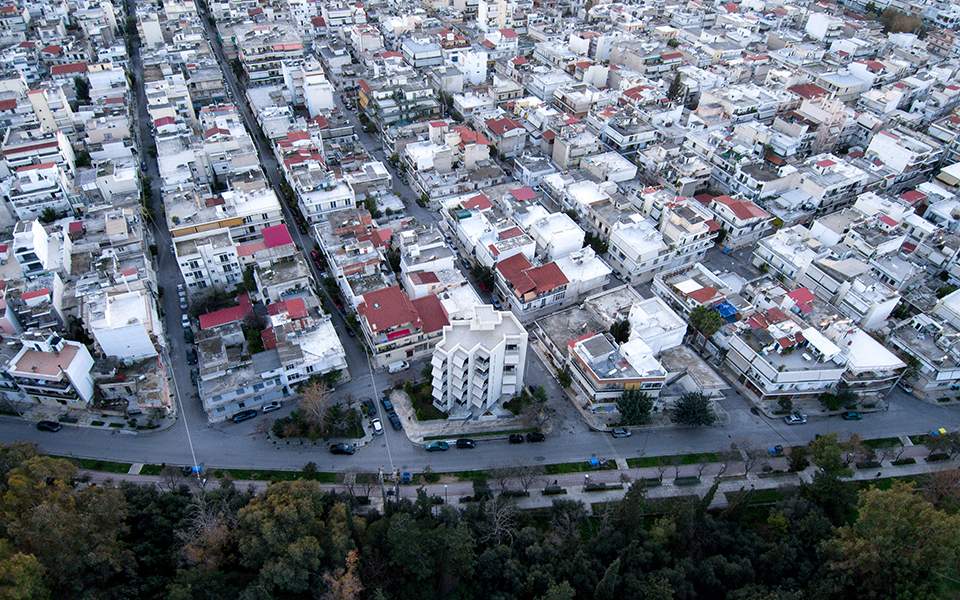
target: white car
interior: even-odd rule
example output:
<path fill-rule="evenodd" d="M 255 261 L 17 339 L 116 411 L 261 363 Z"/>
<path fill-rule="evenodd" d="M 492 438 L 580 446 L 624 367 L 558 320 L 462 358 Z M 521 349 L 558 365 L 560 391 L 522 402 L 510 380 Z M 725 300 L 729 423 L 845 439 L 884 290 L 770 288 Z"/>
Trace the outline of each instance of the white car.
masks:
<path fill-rule="evenodd" d="M 381 422 L 379 418 L 371 420 L 371 424 L 373 428 L 373 435 L 378 436 L 383 435 L 384 430 Z"/>
<path fill-rule="evenodd" d="M 263 405 L 261 409 L 262 413 L 267 413 L 272 412 L 278 410 L 282 408 L 282 404 L 278 401 L 271 401 Z"/>
<path fill-rule="evenodd" d="M 188 316 L 184 314 L 182 315 L 181 316 L 181 321 L 183 328 L 187 329 L 191 327 L 190 321 Z"/>

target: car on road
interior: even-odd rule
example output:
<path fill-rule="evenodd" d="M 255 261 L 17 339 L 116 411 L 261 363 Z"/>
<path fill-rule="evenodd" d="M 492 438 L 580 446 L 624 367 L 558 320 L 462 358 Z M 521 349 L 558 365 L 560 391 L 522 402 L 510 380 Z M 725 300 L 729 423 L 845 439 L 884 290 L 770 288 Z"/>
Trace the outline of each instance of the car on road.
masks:
<path fill-rule="evenodd" d="M 282 408 L 282 403 L 278 401 L 272 401 L 264 404 L 261 408 L 261 410 L 264 414 L 278 410 Z"/>
<path fill-rule="evenodd" d="M 615 428 L 611 431 L 611 435 L 615 438 L 626 438 L 630 437 L 633 433 L 629 430 L 624 428 Z"/>
<path fill-rule="evenodd" d="M 847 411 L 841 414 L 841 419 L 849 421 L 858 421 L 863 419 L 863 415 L 858 411 Z"/>
<path fill-rule="evenodd" d="M 185 298 L 181 297 L 179 300 L 179 306 L 180 310 L 184 310 L 184 311 L 188 309 L 188 304 Z"/>
<path fill-rule="evenodd" d="M 376 406 L 372 399 L 368 398 L 363 398 L 361 401 L 361 406 L 367 417 L 374 417 L 377 413 Z"/>
<path fill-rule="evenodd" d="M 526 434 L 526 441 L 532 443 L 545 442 L 545 435 L 538 431 L 533 431 L 535 432 L 530 432 Z"/>
<path fill-rule="evenodd" d="M 184 329 L 189 329 L 191 326 L 189 317 L 185 314 L 181 315 L 181 322 Z"/>
<path fill-rule="evenodd" d="M 57 432 L 61 430 L 63 426 L 59 423 L 54 421 L 42 420 L 36 423 L 36 428 L 41 431 L 52 432 Z"/>
<path fill-rule="evenodd" d="M 434 441 L 429 443 L 425 446 L 425 450 L 429 452 L 443 451 L 447 451 L 449 448 L 449 444 L 444 441 Z"/>
<path fill-rule="evenodd" d="M 384 431 L 382 424 L 379 418 L 375 418 L 371 421 L 371 425 L 373 429 L 373 435 L 378 436 L 383 435 Z"/>
<path fill-rule="evenodd" d="M 381 403 L 384 409 L 389 412 L 395 412 L 395 409 L 391 401 L 385 396 L 381 398 Z"/>
<path fill-rule="evenodd" d="M 405 370 L 409 368 L 410 364 L 406 361 L 400 360 L 402 361 L 396 361 L 388 365 L 388 373 L 393 374 L 398 373 Z"/>
<path fill-rule="evenodd" d="M 258 415 L 258 411 L 250 409 L 244 410 L 237 413 L 232 416 L 231 419 L 234 423 L 240 423 L 254 418 Z"/>
<path fill-rule="evenodd" d="M 456 440 L 456 447 L 459 449 L 472 449 L 476 447 L 476 443 L 474 440 L 466 438 L 461 438 Z"/>
<path fill-rule="evenodd" d="M 388 416 L 390 423 L 394 430 L 398 431 L 402 431 L 402 424 L 398 416 L 395 412 L 391 412 Z"/>
<path fill-rule="evenodd" d="M 520 444 L 524 442 L 524 436 L 518 433 L 516 434 L 511 434 L 508 439 L 510 444 Z"/>
<path fill-rule="evenodd" d="M 784 422 L 789 425 L 799 425 L 807 423 L 807 416 L 798 412 L 794 412 L 784 418 Z"/>
<path fill-rule="evenodd" d="M 356 450 L 355 446 L 351 444 L 347 443 L 338 443 L 329 445 L 329 450 L 331 454 L 338 455 L 351 455 L 355 454 Z"/>

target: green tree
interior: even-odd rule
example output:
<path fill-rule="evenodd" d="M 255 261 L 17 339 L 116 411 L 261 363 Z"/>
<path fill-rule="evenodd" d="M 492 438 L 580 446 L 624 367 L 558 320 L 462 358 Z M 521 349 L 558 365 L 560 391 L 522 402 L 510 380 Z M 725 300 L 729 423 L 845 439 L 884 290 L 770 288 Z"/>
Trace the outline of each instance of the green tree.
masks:
<path fill-rule="evenodd" d="M 0 600 L 44 600 L 51 597 L 46 584 L 46 576 L 45 569 L 34 556 L 15 552 L 7 540 L 0 540 Z"/>
<path fill-rule="evenodd" d="M 677 400 L 671 412 L 671 421 L 677 424 L 691 426 L 708 426 L 713 425 L 716 421 L 716 416 L 710 399 L 701 393 L 695 392 L 693 393 L 685 393 Z"/>
<path fill-rule="evenodd" d="M 861 492 L 857 509 L 858 517 L 853 524 L 839 528 L 834 537 L 825 547 L 830 557 L 828 565 L 849 590 L 847 597 L 872 598 L 946 598 L 949 574 L 956 573 L 957 561 L 960 556 L 960 517 L 939 510 L 916 493 L 911 483 L 896 482 L 890 490 L 868 489 Z"/>
<path fill-rule="evenodd" d="M 717 311 L 711 308 L 703 306 L 698 306 L 691 311 L 689 318 L 689 322 L 691 326 L 705 337 L 709 338 L 723 326 L 724 322 L 722 318 Z"/>
<path fill-rule="evenodd" d="M 833 476 L 840 476 L 848 473 L 848 469 L 843 458 L 844 451 L 844 447 L 839 441 L 836 433 L 822 434 L 810 443 L 810 449 L 812 461 L 820 470 L 826 474 Z"/>
<path fill-rule="evenodd" d="M 572 384 L 572 378 L 569 371 L 568 367 L 565 366 L 564 368 L 560 370 L 557 376 L 558 383 L 564 388 L 569 388 Z"/>
<path fill-rule="evenodd" d="M 74 83 L 77 101 L 82 105 L 89 104 L 91 100 L 89 93 L 90 91 L 90 86 L 88 81 L 83 77 L 74 77 Z"/>
<path fill-rule="evenodd" d="M 87 167 L 91 166 L 91 157 L 89 152 L 85 150 L 80 150 L 75 153 L 75 166 L 80 168 Z"/>
<path fill-rule="evenodd" d="M 638 390 L 627 390 L 617 399 L 617 406 L 621 416 L 621 424 L 630 426 L 648 423 L 653 406 L 653 401 L 648 394 L 643 393 Z"/>
<path fill-rule="evenodd" d="M 670 48 L 676 48 L 680 46 L 680 42 L 678 39 L 674 38 L 670 38 L 666 43 Z"/>
<path fill-rule="evenodd" d="M 667 96 L 674 101 L 681 101 L 684 91 L 681 74 L 677 71 L 667 91 Z"/>
<path fill-rule="evenodd" d="M 41 212 L 38 218 L 43 223 L 48 224 L 54 222 L 58 217 L 58 213 L 51 207 L 46 207 Z"/>
<path fill-rule="evenodd" d="M 618 344 L 622 344 L 629 340 L 630 334 L 630 322 L 627 320 L 619 320 L 610 325 L 609 333 Z"/>

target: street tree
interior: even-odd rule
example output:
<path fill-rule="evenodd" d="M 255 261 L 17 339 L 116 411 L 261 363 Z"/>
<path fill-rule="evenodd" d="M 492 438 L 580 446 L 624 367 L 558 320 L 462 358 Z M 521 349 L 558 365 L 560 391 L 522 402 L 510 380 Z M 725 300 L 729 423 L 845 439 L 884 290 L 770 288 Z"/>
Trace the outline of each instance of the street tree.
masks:
<path fill-rule="evenodd" d="M 691 426 L 708 426 L 713 425 L 716 421 L 716 415 L 713 408 L 711 400 L 703 394 L 698 392 L 684 393 L 676 402 L 671 413 L 671 420 L 677 424 Z"/>
<path fill-rule="evenodd" d="M 301 389 L 300 411 L 303 413 L 306 419 L 315 425 L 322 425 L 328 410 L 333 404 L 333 399 L 331 391 L 325 383 L 321 380 L 316 380 L 309 383 Z"/>
<path fill-rule="evenodd" d="M 627 320 L 618 320 L 611 325 L 609 329 L 609 333 L 618 344 L 622 344 L 629 340 L 630 332 L 630 322 Z"/>
<path fill-rule="evenodd" d="M 821 435 L 810 443 L 810 449 L 812 462 L 825 474 L 833 476 L 839 476 L 848 473 L 847 465 L 844 459 L 844 447 L 839 441 L 836 433 Z"/>
<path fill-rule="evenodd" d="M 621 416 L 621 424 L 629 426 L 640 425 L 645 424 L 649 422 L 651 413 L 653 406 L 653 400 L 649 395 L 638 390 L 632 389 L 624 392 L 617 400 L 617 406 Z"/>

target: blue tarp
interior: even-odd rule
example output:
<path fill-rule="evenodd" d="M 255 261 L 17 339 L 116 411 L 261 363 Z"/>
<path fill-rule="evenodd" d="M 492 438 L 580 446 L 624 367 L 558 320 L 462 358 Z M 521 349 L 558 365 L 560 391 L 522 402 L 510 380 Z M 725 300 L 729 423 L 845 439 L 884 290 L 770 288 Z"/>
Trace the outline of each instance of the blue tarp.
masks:
<path fill-rule="evenodd" d="M 737 309 L 727 301 L 723 301 L 716 305 L 715 308 L 721 316 L 728 322 L 732 322 L 736 320 Z"/>

